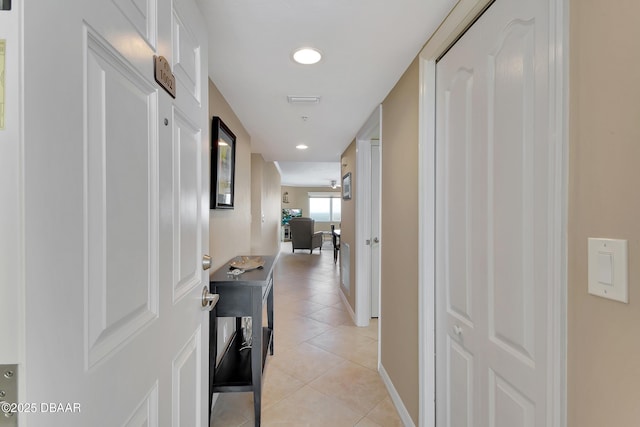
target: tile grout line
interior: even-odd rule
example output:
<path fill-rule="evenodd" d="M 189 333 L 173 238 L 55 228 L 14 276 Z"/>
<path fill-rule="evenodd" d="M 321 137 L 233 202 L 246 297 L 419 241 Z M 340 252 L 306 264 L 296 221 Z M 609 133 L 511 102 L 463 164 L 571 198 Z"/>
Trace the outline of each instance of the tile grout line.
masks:
<path fill-rule="evenodd" d="M 281 348 L 280 354 L 296 357 L 295 351 L 302 345 L 311 350 L 309 364 L 316 357 L 313 352 L 318 351 L 319 358 L 324 354 L 333 358 L 331 367 L 313 371 L 313 375 L 302 378 L 296 374 L 297 370 L 287 370 L 281 362 L 278 366 L 265 367 L 265 378 L 267 387 L 279 387 L 277 401 L 269 402 L 263 409 L 263 425 L 271 425 L 264 412 L 277 405 L 288 411 L 287 401 L 296 402 L 296 396 L 306 387 L 310 390 L 332 400 L 339 402 L 349 416 L 349 424 L 354 426 L 366 420 L 373 425 L 381 425 L 369 417 L 387 397 L 388 393 L 381 397 L 376 382 L 371 383 L 374 391 L 372 395 L 359 395 L 356 401 L 342 393 L 346 400 L 331 392 L 332 386 L 324 391 L 315 388 L 323 384 L 319 381 L 325 376 L 325 382 L 330 381 L 332 371 L 340 367 L 358 367 L 354 372 L 373 372 L 379 380 L 379 372 L 371 367 L 337 353 L 346 353 L 335 350 L 341 345 L 349 351 L 349 341 L 358 340 L 353 348 L 360 347 L 356 356 L 366 362 L 371 360 L 369 345 L 377 347 L 377 340 L 370 336 L 370 331 L 362 332 L 352 329 L 354 326 L 350 319 L 341 319 L 341 313 L 347 312 L 340 301 L 327 304 L 326 301 L 331 301 L 335 296 L 339 296 L 339 277 L 333 264 L 332 253 L 325 257 L 324 252 L 319 255 L 314 254 L 312 258 L 303 254 L 288 254 L 283 250 L 274 282 L 279 281 L 283 284 L 281 289 L 275 288 L 276 308 L 276 342 L 286 342 L 285 346 Z M 308 424 L 307 420 L 317 422 L 322 422 L 334 416 L 334 421 L 339 420 L 334 413 L 309 413 L 301 412 L 299 410 L 287 415 L 277 414 L 275 419 L 281 419 L 275 423 L 291 423 Z M 245 398 L 235 410 L 241 419 L 246 420 L 235 426 L 249 426 L 254 415 L 250 410 L 251 419 L 247 419 L 243 414 L 251 400 Z M 336 344 L 331 350 L 311 342 L 318 339 L 325 334 L 328 342 L 333 338 Z M 274 382 L 274 374 L 284 373 L 284 384 L 292 378 L 299 384 L 288 389 L 282 386 L 282 379 Z M 278 323 L 278 319 L 286 319 L 294 325 L 278 332 L 278 326 L 285 323 Z M 367 374 L 360 380 L 355 377 L 360 384 L 369 384 L 374 379 Z M 287 309 L 299 302 L 308 306 L 293 311 Z M 304 369 L 305 363 L 298 363 L 296 369 Z M 211 426 L 225 427 L 216 423 L 214 418 Z M 285 304 L 277 304 L 280 298 L 285 299 Z M 325 275 L 322 280 L 316 279 L 317 275 Z M 314 262 L 312 266 L 303 264 L 310 261 Z M 277 359 L 266 362 L 269 366 Z M 322 329 L 326 328 L 316 333 L 316 328 Z M 303 321 L 302 325 L 294 324 Z M 385 414 L 383 417 L 396 414 Z M 295 282 L 302 283 L 299 287 Z M 318 318 L 311 316 L 316 313 Z M 305 329 L 311 328 L 310 333 Z M 366 400 L 359 400 L 362 396 Z M 317 314 L 322 311 L 326 313 Z"/>

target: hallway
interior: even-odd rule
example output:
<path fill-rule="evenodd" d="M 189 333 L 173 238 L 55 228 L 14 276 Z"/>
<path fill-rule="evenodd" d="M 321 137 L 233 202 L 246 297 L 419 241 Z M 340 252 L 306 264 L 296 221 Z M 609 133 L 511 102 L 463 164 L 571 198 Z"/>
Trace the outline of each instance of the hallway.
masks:
<path fill-rule="evenodd" d="M 331 243 L 325 241 L 322 253 L 315 250 L 313 254 L 303 251 L 292 254 L 290 243 L 283 243 L 279 262 L 274 273 L 275 305 L 275 354 L 267 360 L 262 401 L 262 426 L 348 426 L 369 427 L 402 425 L 384 385 L 377 372 L 377 320 L 373 320 L 368 328 L 355 327 L 339 296 L 339 264 L 334 264 Z M 251 393 L 226 393 L 220 395 L 213 410 L 211 427 L 253 427 L 253 402 Z"/>

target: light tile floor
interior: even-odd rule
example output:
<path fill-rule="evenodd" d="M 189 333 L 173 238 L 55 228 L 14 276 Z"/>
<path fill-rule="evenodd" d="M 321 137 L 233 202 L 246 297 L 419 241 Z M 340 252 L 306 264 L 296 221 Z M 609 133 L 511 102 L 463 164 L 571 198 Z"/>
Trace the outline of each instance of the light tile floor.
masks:
<path fill-rule="evenodd" d="M 368 328 L 359 328 L 354 325 L 339 296 L 339 264 L 334 264 L 331 243 L 325 242 L 321 254 L 316 250 L 311 255 L 306 251 L 298 251 L 292 255 L 290 243 L 284 243 L 274 275 L 275 325 L 275 355 L 268 358 L 265 369 L 262 410 L 262 426 L 333 426 L 382 427 L 403 426 L 377 370 L 378 323 L 374 318 Z M 212 413 L 211 427 L 254 426 L 252 393 L 225 393 L 220 395 Z"/>

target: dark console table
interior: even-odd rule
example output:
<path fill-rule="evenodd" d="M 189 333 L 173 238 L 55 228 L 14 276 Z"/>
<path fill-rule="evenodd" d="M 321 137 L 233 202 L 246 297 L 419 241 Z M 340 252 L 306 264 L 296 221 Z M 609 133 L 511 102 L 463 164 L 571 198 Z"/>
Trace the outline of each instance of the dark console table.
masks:
<path fill-rule="evenodd" d="M 262 268 L 244 272 L 238 276 L 229 275 L 230 263 L 233 259 L 210 275 L 210 292 L 219 294 L 219 301 L 210 313 L 209 388 L 209 415 L 211 415 L 211 405 L 213 394 L 223 392 L 243 392 L 252 391 L 254 396 L 255 426 L 260 426 L 261 409 L 262 376 L 268 349 L 273 356 L 273 330 L 274 326 L 273 311 L 273 271 L 275 256 L 262 256 L 265 262 Z M 216 366 L 218 317 L 236 317 L 236 330 L 220 361 Z M 242 349 L 243 340 L 241 327 L 242 317 L 252 317 L 252 343 L 251 348 Z M 266 302 L 267 308 L 267 326 L 263 328 L 263 306 Z"/>

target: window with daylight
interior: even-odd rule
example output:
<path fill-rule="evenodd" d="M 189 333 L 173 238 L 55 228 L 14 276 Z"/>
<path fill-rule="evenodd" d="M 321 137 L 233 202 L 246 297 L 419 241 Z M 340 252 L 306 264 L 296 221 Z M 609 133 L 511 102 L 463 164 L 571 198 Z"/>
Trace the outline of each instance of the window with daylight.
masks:
<path fill-rule="evenodd" d="M 310 217 L 319 222 L 341 222 L 341 200 L 340 193 L 309 193 L 309 213 Z"/>

